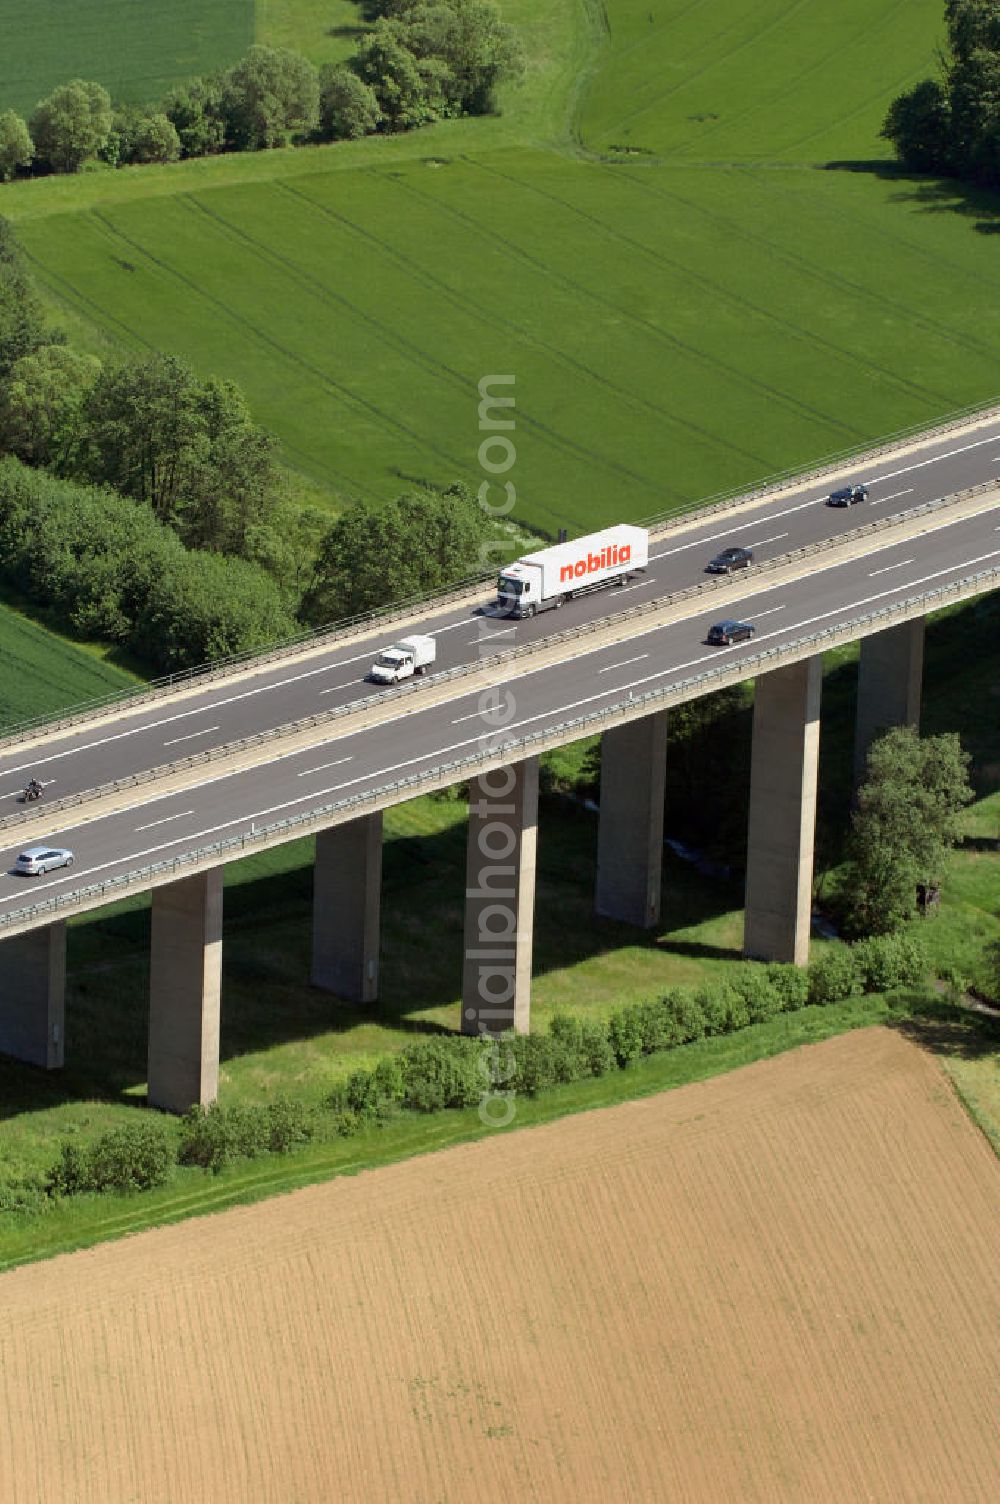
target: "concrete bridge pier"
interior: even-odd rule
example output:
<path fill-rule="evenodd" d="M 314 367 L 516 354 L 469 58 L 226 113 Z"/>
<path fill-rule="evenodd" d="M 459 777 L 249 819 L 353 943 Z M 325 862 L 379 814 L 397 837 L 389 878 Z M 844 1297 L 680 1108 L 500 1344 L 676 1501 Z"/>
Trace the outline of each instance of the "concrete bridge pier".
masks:
<path fill-rule="evenodd" d="M 595 908 L 597 915 L 644 928 L 654 927 L 660 920 L 668 711 L 662 711 L 605 731 L 601 743 L 600 805 Z"/>
<path fill-rule="evenodd" d="M 312 984 L 353 1003 L 370 1003 L 378 997 L 383 818 L 381 810 L 317 834 L 314 874 Z"/>
<path fill-rule="evenodd" d="M 854 783 L 855 791 L 864 779 L 868 751 L 873 740 L 886 729 L 906 725 L 918 728 L 920 718 L 925 629 L 925 618 L 920 617 L 861 639 L 857 695 L 854 761 Z"/>
<path fill-rule="evenodd" d="M 216 1099 L 218 1090 L 220 1028 L 223 885 L 224 868 L 220 866 L 153 889 L 152 898 L 148 1072 L 148 1098 L 150 1105 L 181 1113 L 196 1105 L 207 1106 Z"/>
<path fill-rule="evenodd" d="M 0 1053 L 45 1069 L 55 1069 L 63 1066 L 66 962 L 66 928 L 64 920 L 5 939 L 0 944 Z"/>
<path fill-rule="evenodd" d="M 821 654 L 808 659 L 758 676 L 755 685 L 745 909 L 744 952 L 748 957 L 806 965 L 809 949 L 822 673 Z"/>
<path fill-rule="evenodd" d="M 511 1028 L 522 1034 L 529 1032 L 531 975 L 537 837 L 538 759 L 533 757 L 508 767 L 498 768 L 470 783 L 461 1025 L 463 1033 L 496 1035 Z"/>

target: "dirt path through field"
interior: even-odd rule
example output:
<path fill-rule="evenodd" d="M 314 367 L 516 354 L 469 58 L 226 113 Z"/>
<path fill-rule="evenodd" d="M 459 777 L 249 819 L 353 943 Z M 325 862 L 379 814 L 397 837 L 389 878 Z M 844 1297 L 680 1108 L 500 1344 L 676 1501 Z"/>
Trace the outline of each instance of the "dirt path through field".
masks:
<path fill-rule="evenodd" d="M 1000 1164 L 961 1110 L 934 1059 L 894 1033 L 873 1028 L 655 1098 L 501 1137 L 0 1276 L 0 1499 L 5 1504 L 310 1504 L 314 1501 L 649 1501 L 967 1501 L 1000 1498 L 1000 1278 Z"/>

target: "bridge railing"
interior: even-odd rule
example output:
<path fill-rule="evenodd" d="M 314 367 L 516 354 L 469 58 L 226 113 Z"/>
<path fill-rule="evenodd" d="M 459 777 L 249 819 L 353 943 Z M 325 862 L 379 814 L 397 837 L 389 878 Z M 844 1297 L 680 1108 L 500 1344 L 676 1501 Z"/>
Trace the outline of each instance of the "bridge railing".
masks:
<path fill-rule="evenodd" d="M 883 630 L 897 617 L 911 617 L 915 608 L 938 609 L 952 601 L 1000 584 L 999 565 L 785 643 L 704 670 L 685 679 L 635 695 L 631 691 L 611 705 L 560 721 L 546 728 L 498 742 L 490 732 L 490 747 L 432 765 L 420 771 L 261 826 L 252 825 L 251 830 L 26 906 L 0 913 L 0 931 L 41 919 L 56 919 L 64 911 L 78 912 L 185 875 L 189 871 L 252 854 L 266 846 L 320 829 L 353 812 L 357 815 L 458 781 L 503 763 L 521 760 L 539 750 L 590 734 L 620 720 L 624 711 L 635 719 L 644 711 L 651 714 L 664 705 L 702 696 L 725 682 L 753 677 L 776 665 L 777 660 L 823 651 L 824 645 L 842 642 L 846 632 L 866 635 L 864 628 Z"/>
<path fill-rule="evenodd" d="M 200 750 L 46 803 L 44 813 L 46 817 L 70 813 L 94 801 L 155 782 L 175 774 L 233 759 L 255 748 L 292 737 L 374 709 L 386 703 L 409 699 L 442 685 L 546 654 L 552 649 L 693 601 L 710 598 L 733 584 L 730 576 L 710 576 L 685 589 L 628 607 L 624 611 L 586 621 L 540 639 L 486 655 L 429 676 L 412 678 L 404 683 L 211 748 Z M 753 565 L 740 578 L 756 578 L 780 571 L 805 558 L 819 557 L 830 551 L 891 529 L 905 516 L 906 521 L 933 514 L 979 494 L 999 489 L 992 481 L 953 496 L 927 502 L 905 514 L 894 514 Z M 42 812 L 34 805 L 0 816 L 0 832 L 13 831 L 37 820 Z"/>
<path fill-rule="evenodd" d="M 265 650 L 250 649 L 157 678 L 141 689 L 124 689 L 78 703 L 56 717 L 42 715 L 25 719 L 8 728 L 0 738 L 0 752 L 32 732 L 44 728 L 55 734 L 121 705 L 136 710 L 188 687 L 207 685 L 242 672 L 250 665 L 265 667 L 308 649 L 369 633 L 378 628 L 409 622 L 415 612 L 428 613 L 467 601 L 496 578 L 497 567 L 473 574 L 438 592 L 415 595 L 403 601 L 298 633 Z M 974 421 L 1000 415 L 995 400 L 955 411 L 932 428 L 908 427 L 884 438 L 875 448 L 859 446 L 832 453 L 806 471 L 789 468 L 762 479 L 750 490 L 739 487 L 715 493 L 693 504 L 682 503 L 638 522 L 654 532 L 727 512 L 819 479 L 837 465 L 876 460 L 910 438 L 930 442 Z"/>

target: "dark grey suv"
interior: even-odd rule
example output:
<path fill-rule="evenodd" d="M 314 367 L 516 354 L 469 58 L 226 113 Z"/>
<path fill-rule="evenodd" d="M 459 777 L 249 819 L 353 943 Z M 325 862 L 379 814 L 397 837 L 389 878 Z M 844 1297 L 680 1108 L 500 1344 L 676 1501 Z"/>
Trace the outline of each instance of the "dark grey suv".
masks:
<path fill-rule="evenodd" d="M 735 570 L 747 567 L 753 562 L 753 553 L 750 548 L 733 546 L 724 549 L 711 560 L 707 566 L 707 572 L 722 574 L 729 574 Z"/>
<path fill-rule="evenodd" d="M 707 633 L 707 642 L 711 645 L 729 645 L 736 642 L 749 641 L 755 633 L 755 626 L 751 623 L 728 619 L 712 625 Z"/>

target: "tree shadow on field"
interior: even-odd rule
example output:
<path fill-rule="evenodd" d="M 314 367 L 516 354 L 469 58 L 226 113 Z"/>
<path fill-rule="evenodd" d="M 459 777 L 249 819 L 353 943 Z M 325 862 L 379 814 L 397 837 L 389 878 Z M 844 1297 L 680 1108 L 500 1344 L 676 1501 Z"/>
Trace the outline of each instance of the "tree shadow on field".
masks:
<path fill-rule="evenodd" d="M 892 1021 L 889 1025 L 908 1039 L 937 1056 L 971 1061 L 996 1056 L 1000 1051 L 1000 1020 L 977 1010 L 944 1001 L 932 1001 L 918 997 L 907 999 L 911 1011 L 908 1017 Z"/>
<path fill-rule="evenodd" d="M 901 185 L 902 191 L 892 195 L 891 202 L 912 206 L 929 213 L 951 213 L 974 221 L 973 228 L 978 233 L 988 235 L 1000 233 L 1000 191 L 952 178 L 914 174 L 892 162 L 875 159 L 870 161 L 856 160 L 831 161 L 823 164 L 823 170 L 861 173 Z"/>

